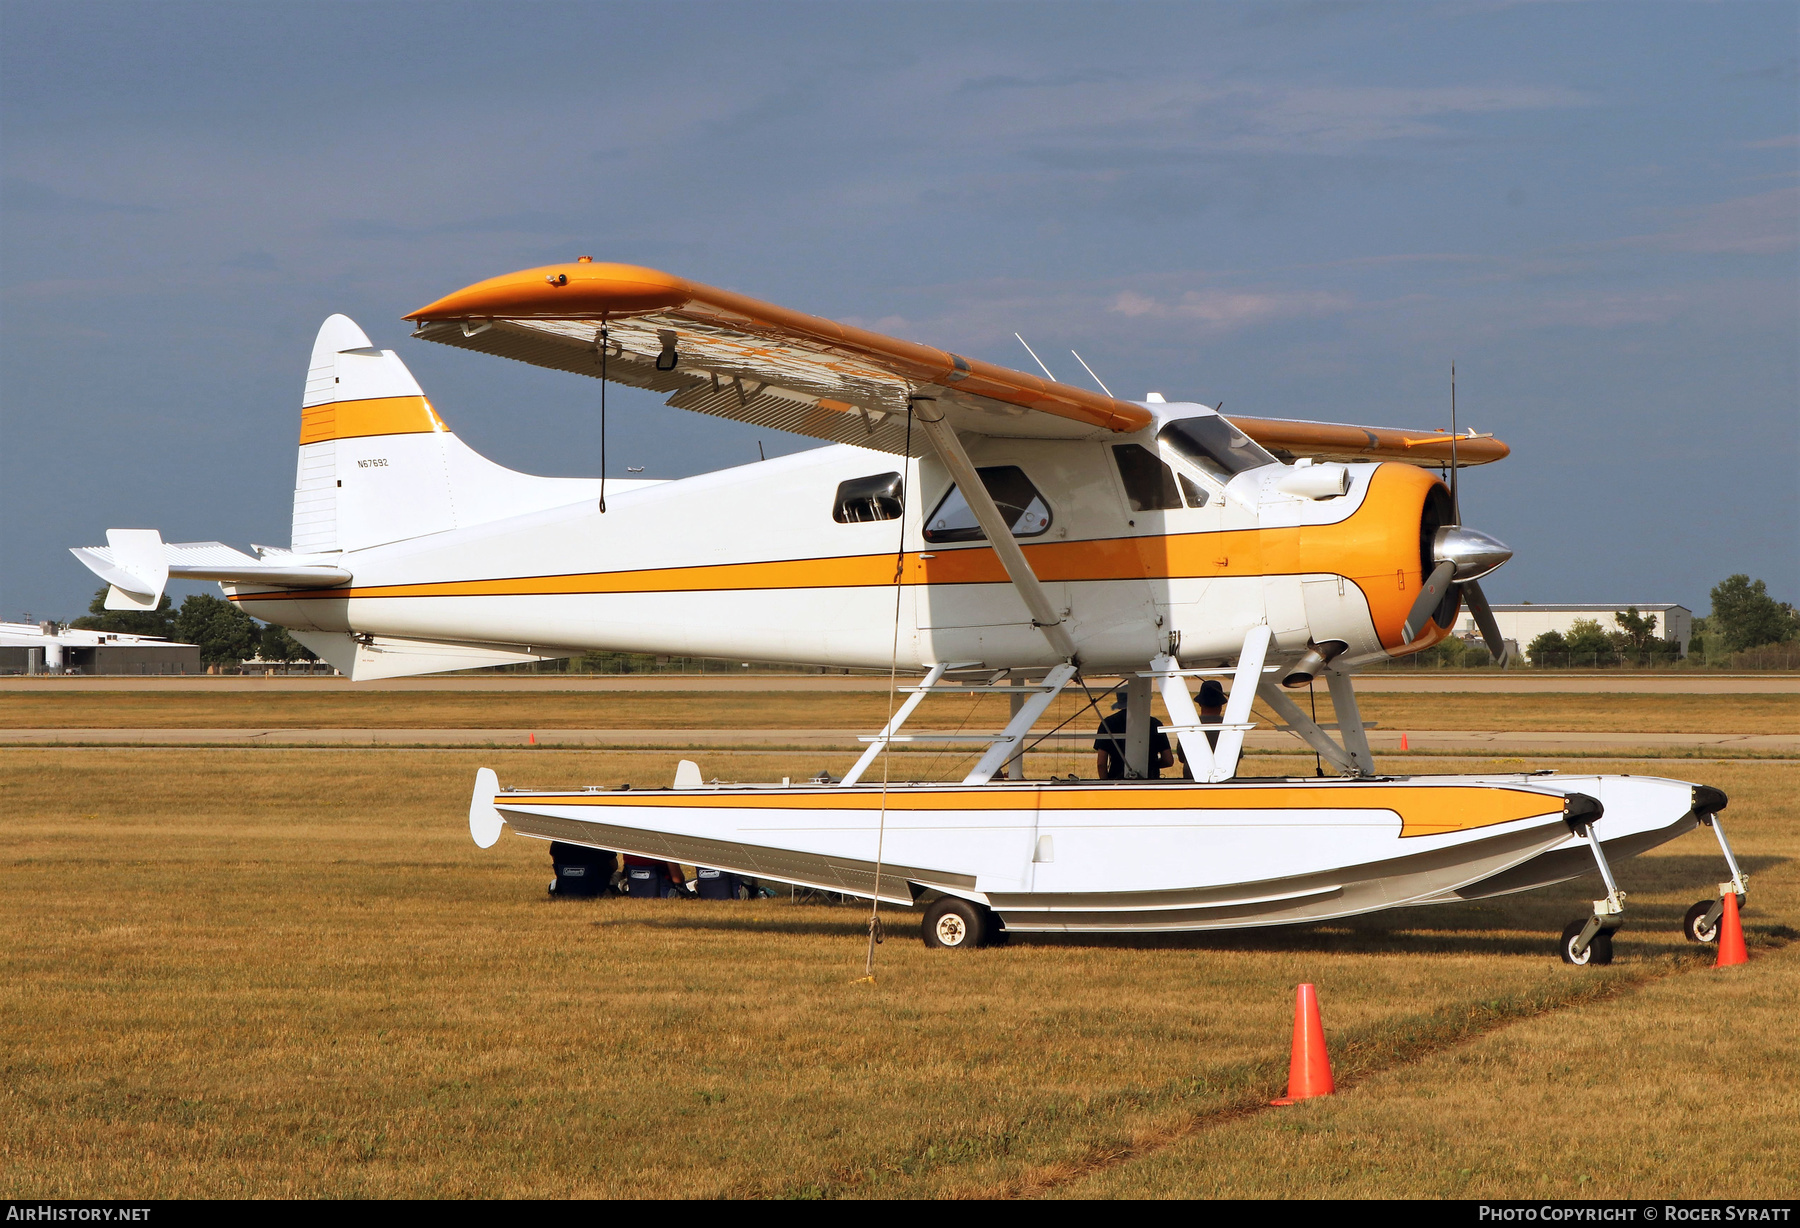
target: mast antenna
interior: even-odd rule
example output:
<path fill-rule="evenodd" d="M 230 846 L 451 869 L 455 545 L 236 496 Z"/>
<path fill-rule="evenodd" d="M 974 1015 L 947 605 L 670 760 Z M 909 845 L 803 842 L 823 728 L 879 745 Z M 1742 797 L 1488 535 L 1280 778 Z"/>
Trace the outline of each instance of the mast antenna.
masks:
<path fill-rule="evenodd" d="M 1451 464 L 1450 481 L 1453 517 L 1456 524 L 1461 526 L 1460 507 L 1458 492 L 1457 435 L 1456 382 L 1455 362 L 1453 358 L 1451 365 Z"/>
<path fill-rule="evenodd" d="M 1044 373 L 1053 382 L 1059 382 L 1035 352 L 1017 331 L 1015 336 Z"/>
<path fill-rule="evenodd" d="M 1071 348 L 1071 353 L 1094 381 L 1108 397 L 1112 396 L 1110 390 L 1078 353 Z"/>

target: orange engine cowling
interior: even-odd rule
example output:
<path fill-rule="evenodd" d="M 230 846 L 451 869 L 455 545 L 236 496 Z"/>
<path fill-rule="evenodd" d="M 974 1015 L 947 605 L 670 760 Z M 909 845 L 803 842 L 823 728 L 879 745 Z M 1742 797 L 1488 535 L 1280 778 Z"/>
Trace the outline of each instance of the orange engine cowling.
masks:
<path fill-rule="evenodd" d="M 1403 625 L 1433 565 L 1436 533 L 1453 519 L 1448 488 L 1434 474 L 1410 464 L 1384 461 L 1376 467 L 1361 507 L 1344 522 L 1306 527 L 1302 530 L 1301 572 L 1339 574 L 1357 585 L 1366 600 L 1380 643 L 1391 656 L 1410 655 L 1445 639 L 1457 615 L 1461 596 L 1453 584 L 1427 626 L 1411 643 L 1404 642 Z"/>

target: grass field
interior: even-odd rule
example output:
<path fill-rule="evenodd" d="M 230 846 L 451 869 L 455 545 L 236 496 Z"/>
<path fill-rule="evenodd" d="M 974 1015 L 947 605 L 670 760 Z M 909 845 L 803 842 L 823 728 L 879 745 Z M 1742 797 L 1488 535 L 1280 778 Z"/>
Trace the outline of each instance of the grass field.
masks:
<path fill-rule="evenodd" d="M 394 692 L 143 692 L 18 692 L 0 697 L 0 728 L 233 728 L 806 729 L 878 729 L 888 717 L 888 696 L 882 692 L 666 692 L 609 694 L 546 690 L 542 693 Z M 1800 695 L 1546 694 L 1394 693 L 1362 695 L 1359 702 L 1364 718 L 1388 728 L 1478 730 L 1800 734 Z M 1008 703 L 1004 696 L 934 697 L 923 705 L 912 723 L 918 728 L 1003 727 Z M 1061 720 L 1087 701 L 1066 694 L 1039 725 L 1044 728 Z M 1333 719 L 1329 696 L 1321 686 L 1316 697 L 1320 720 Z"/>
<path fill-rule="evenodd" d="M 509 835 L 485 854 L 470 845 L 463 818 L 478 752 L 17 749 L 0 752 L 0 1052 L 0 1186 L 9 1197 L 404 1195 L 658 1196 L 1225 1195 L 1790 1196 L 1800 1191 L 1790 1005 L 1800 985 L 1800 944 L 1787 945 L 1800 896 L 1800 766 L 1788 761 L 1669 765 L 1729 792 L 1728 826 L 1752 875 L 1750 967 L 1720 972 L 1676 934 L 1681 911 L 1722 875 L 1715 845 L 1698 832 L 1620 868 L 1631 914 L 1610 969 L 1567 969 L 1551 953 L 1555 934 L 1593 892 L 1587 881 L 1520 897 L 1287 930 L 1151 939 L 1018 938 L 1010 947 L 949 956 L 924 949 L 904 912 L 877 956 L 877 983 L 861 985 L 865 911 L 776 900 L 740 904 L 550 900 L 544 845 Z M 1292 1110 L 1256 1110 L 1282 1086 L 1294 983 L 1318 984 L 1342 1093 Z M 496 763 L 508 785 L 663 780 L 672 754 L 536 752 Z M 744 780 L 843 768 L 850 756 L 736 753 L 709 758 L 706 770 Z M 1262 759 L 1256 769 L 1310 771 L 1311 761 Z M 1481 769 L 1492 761 L 1433 759 L 1433 770 Z"/>

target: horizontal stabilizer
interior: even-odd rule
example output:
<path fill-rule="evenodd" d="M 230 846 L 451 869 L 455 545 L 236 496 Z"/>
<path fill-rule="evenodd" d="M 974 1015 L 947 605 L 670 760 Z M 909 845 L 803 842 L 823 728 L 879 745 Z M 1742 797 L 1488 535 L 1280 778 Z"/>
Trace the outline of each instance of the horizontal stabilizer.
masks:
<path fill-rule="evenodd" d="M 570 651 L 514 649 L 474 643 L 451 643 L 292 629 L 290 635 L 353 681 L 365 681 L 538 661 L 573 655 Z"/>
<path fill-rule="evenodd" d="M 108 547 L 72 548 L 71 552 L 91 570 L 113 586 L 107 602 L 107 609 L 155 609 L 168 579 L 219 581 L 226 584 L 321 588 L 349 583 L 353 575 L 343 567 L 307 561 L 307 557 L 269 549 L 259 558 L 217 542 L 163 543 L 157 530 L 108 530 Z M 114 604 L 113 593 L 120 593 L 125 604 Z"/>
<path fill-rule="evenodd" d="M 105 601 L 105 608 L 111 610 L 154 610 L 160 601 L 169 573 L 159 532 L 152 529 L 108 529 L 108 546 L 72 550 L 75 556 L 111 586 Z"/>

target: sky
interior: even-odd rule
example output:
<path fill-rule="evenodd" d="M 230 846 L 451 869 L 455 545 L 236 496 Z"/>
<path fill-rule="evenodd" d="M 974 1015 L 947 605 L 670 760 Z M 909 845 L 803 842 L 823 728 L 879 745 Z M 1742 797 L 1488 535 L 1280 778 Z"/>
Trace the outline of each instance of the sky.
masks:
<path fill-rule="evenodd" d="M 567 477 L 598 472 L 596 383 L 410 339 L 402 314 L 480 278 L 579 256 L 636 263 L 1022 369 L 1019 330 L 1059 376 L 1078 383 L 1074 347 L 1118 394 L 1225 402 L 1226 412 L 1423 428 L 1446 424 L 1454 359 L 1460 420 L 1511 444 L 1509 460 L 1463 474 L 1464 519 L 1517 551 L 1484 585 L 1492 601 L 1674 601 L 1704 613 L 1712 584 L 1739 571 L 1800 602 L 1800 4 L 1188 3 L 101 3 L 0 1 L 0 618 L 82 614 L 97 584 L 65 548 L 103 542 L 107 527 L 158 527 L 166 539 L 287 544 L 301 383 L 318 324 L 341 311 L 407 362 L 451 427 L 477 450 L 515 469 Z M 673 478 L 817 444 L 668 408 L 647 393 L 609 395 L 608 463 Z"/>

